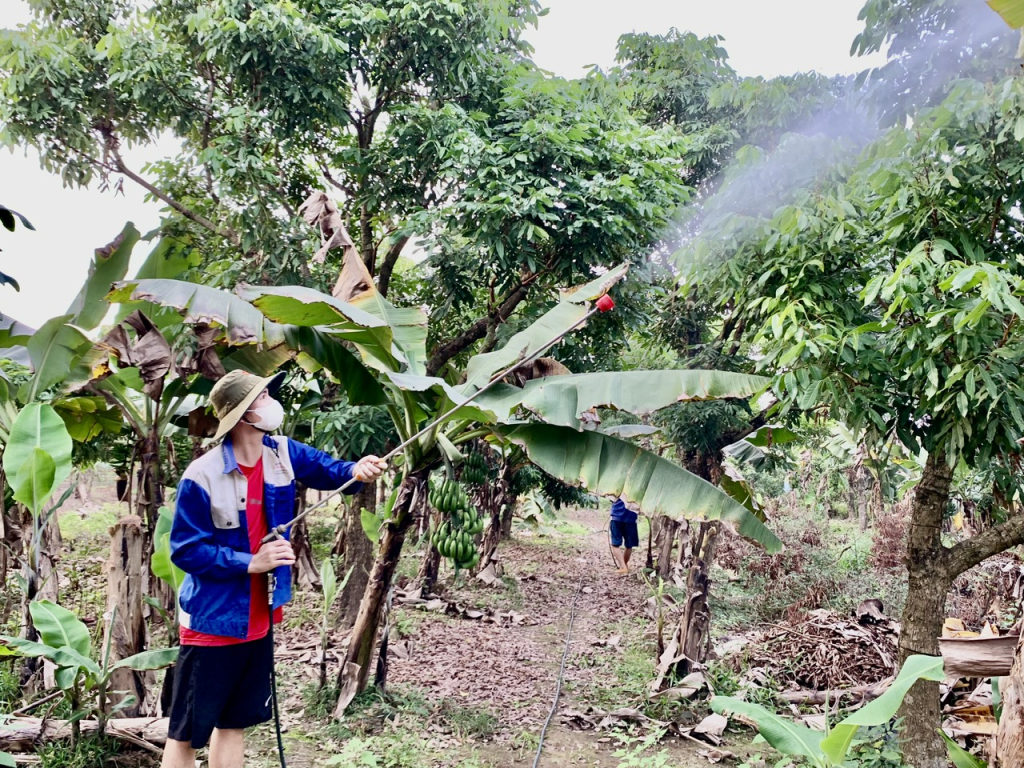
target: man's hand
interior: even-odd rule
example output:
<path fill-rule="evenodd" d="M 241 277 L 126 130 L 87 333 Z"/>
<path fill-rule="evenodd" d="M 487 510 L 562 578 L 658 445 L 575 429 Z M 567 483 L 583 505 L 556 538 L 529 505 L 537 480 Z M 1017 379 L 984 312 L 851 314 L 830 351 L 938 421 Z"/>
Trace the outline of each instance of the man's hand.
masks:
<path fill-rule="evenodd" d="M 282 539 L 278 539 L 263 544 L 250 562 L 247 573 L 254 574 L 267 573 L 280 566 L 289 566 L 295 563 L 295 555 L 291 542 Z"/>
<path fill-rule="evenodd" d="M 387 463 L 381 459 L 372 455 L 361 458 L 352 472 L 355 479 L 361 482 L 369 482 L 377 479 L 387 467 Z"/>

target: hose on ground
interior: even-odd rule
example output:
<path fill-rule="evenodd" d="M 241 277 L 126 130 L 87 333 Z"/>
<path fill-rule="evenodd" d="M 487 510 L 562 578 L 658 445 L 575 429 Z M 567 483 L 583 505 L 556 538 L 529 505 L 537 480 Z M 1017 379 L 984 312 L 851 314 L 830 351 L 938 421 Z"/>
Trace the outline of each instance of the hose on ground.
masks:
<path fill-rule="evenodd" d="M 537 768 L 542 752 L 547 731 L 551 721 L 557 709 L 560 696 L 566 662 L 571 643 L 572 633 L 578 599 L 582 592 L 583 582 L 581 577 L 571 607 L 570 615 L 566 638 L 556 685 L 555 693 L 551 709 L 545 721 L 540 734 L 538 748 L 531 768 Z"/>

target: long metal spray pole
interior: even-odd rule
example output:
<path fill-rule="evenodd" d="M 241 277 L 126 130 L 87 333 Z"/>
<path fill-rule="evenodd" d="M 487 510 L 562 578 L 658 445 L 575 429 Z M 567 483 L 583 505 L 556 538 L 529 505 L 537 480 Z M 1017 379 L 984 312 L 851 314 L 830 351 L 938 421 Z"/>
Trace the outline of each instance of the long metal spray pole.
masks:
<path fill-rule="evenodd" d="M 402 452 L 405 448 L 442 423 L 460 409 L 471 403 L 477 398 L 517 369 L 539 357 L 567 335 L 578 328 L 596 313 L 610 311 L 614 306 L 612 300 L 606 295 L 600 298 L 594 307 L 570 327 L 540 347 L 533 353 L 493 376 L 488 383 L 464 401 L 456 405 L 380 458 L 387 461 Z M 359 481 L 354 477 L 339 488 L 289 521 L 274 527 L 263 539 L 261 544 L 280 538 L 289 528 L 345 491 Z"/>

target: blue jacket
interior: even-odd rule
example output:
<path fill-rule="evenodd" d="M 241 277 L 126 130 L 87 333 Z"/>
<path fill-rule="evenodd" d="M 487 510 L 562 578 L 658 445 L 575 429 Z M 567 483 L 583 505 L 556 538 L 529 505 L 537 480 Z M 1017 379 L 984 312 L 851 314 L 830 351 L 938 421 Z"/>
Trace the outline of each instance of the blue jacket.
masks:
<path fill-rule="evenodd" d="M 248 632 L 251 591 L 251 581 L 248 570 L 251 559 L 245 511 L 248 481 L 239 468 L 229 436 L 222 444 L 190 464 L 179 483 L 170 538 L 170 558 L 186 575 L 179 592 L 182 626 L 199 632 L 244 639 Z M 351 479 L 355 463 L 336 459 L 316 449 L 280 436 L 263 436 L 264 510 L 270 529 L 290 520 L 295 514 L 296 480 L 311 489 L 334 490 Z M 289 566 L 275 569 L 274 609 L 290 601 L 292 580 Z M 347 491 L 355 494 L 363 485 L 357 482 Z"/>

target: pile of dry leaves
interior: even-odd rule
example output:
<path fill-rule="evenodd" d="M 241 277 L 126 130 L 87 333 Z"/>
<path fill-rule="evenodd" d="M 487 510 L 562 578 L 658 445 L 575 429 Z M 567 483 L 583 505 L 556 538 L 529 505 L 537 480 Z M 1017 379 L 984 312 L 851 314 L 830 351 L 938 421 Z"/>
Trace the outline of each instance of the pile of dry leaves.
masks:
<path fill-rule="evenodd" d="M 862 611 L 859 619 L 847 618 L 825 609 L 811 612 L 799 621 L 765 626 L 755 635 L 749 637 L 741 652 L 728 657 L 729 666 L 738 673 L 754 667 L 759 668 L 779 686 L 817 691 L 842 689 L 875 684 L 892 676 L 896 670 L 898 624 L 888 619 L 879 611 Z"/>

